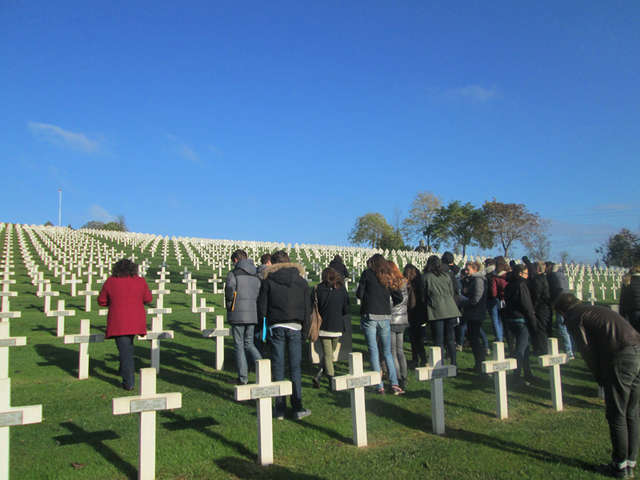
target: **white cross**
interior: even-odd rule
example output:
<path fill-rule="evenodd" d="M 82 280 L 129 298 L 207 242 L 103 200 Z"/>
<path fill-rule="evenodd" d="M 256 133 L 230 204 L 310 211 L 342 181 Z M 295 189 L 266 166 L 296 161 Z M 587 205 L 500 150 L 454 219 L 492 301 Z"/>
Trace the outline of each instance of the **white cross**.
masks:
<path fill-rule="evenodd" d="M 82 279 L 77 279 L 75 274 L 71 274 L 71 279 L 64 282 L 62 283 L 70 284 L 71 286 L 71 290 L 70 295 L 74 297 L 78 294 L 76 293 L 77 289 L 76 285 L 80 283 L 82 283 Z"/>
<path fill-rule="evenodd" d="M 174 332 L 170 330 L 163 330 L 163 319 L 161 314 L 160 314 L 152 318 L 152 328 L 150 332 L 149 330 L 145 336 L 137 336 L 139 340 L 151 340 L 151 367 L 155 369 L 158 373 L 160 368 L 160 340 L 169 339 L 174 339 Z M 164 309 L 169 311 L 172 309 Z M 158 310 L 157 308 L 152 310 Z"/>
<path fill-rule="evenodd" d="M 332 388 L 334 391 L 351 390 L 351 406 L 353 438 L 354 444 L 359 447 L 367 446 L 366 412 L 364 386 L 379 384 L 381 380 L 381 373 L 376 371 L 363 372 L 362 354 L 358 352 L 354 352 L 349 355 L 349 375 L 340 376 L 332 378 Z"/>
<path fill-rule="evenodd" d="M 508 418 L 507 386 L 506 383 L 506 371 L 516 369 L 518 364 L 515 358 L 504 358 L 504 342 L 493 342 L 493 360 L 482 362 L 482 372 L 488 374 L 494 373 L 494 382 L 496 394 L 497 408 L 497 418 L 504 419 Z"/>
<path fill-rule="evenodd" d="M 416 368 L 417 380 L 422 381 L 431 380 L 431 405 L 432 427 L 433 433 L 440 435 L 445 434 L 444 409 L 443 378 L 456 376 L 457 370 L 456 365 L 443 365 L 442 360 L 441 347 L 431 347 L 429 350 L 429 360 L 428 365 L 424 367 Z"/>
<path fill-rule="evenodd" d="M 189 295 L 190 293 L 192 300 L 192 313 L 196 313 L 197 295 L 198 294 L 202 293 L 204 291 L 201 289 L 197 289 L 197 281 L 194 279 L 188 282 L 188 287 L 185 293 Z"/>
<path fill-rule="evenodd" d="M 64 336 L 64 322 L 66 316 L 75 316 L 75 310 L 65 310 L 65 300 L 58 300 L 58 311 L 50 311 L 46 316 L 53 317 L 57 317 L 57 331 L 56 336 L 60 337 Z"/>
<path fill-rule="evenodd" d="M 551 367 L 550 379 L 550 383 L 553 406 L 556 411 L 563 411 L 562 386 L 560 372 L 560 365 L 568 362 L 568 355 L 564 353 L 560 354 L 558 351 L 558 342 L 556 338 L 548 338 L 547 344 L 548 346 L 548 354 L 546 355 L 539 356 L 540 365 L 544 367 Z"/>
<path fill-rule="evenodd" d="M 9 348 L 12 346 L 22 346 L 26 345 L 26 337 L 10 337 L 9 335 L 10 325 L 8 321 L 0 323 L 0 379 L 4 378 L 8 378 Z"/>
<path fill-rule="evenodd" d="M 89 343 L 96 343 L 103 342 L 105 338 L 103 334 L 90 334 L 90 319 L 82 319 L 81 322 L 80 331 L 79 335 L 64 335 L 64 344 L 80 344 L 79 351 L 79 362 L 78 379 L 87 379 L 89 370 L 89 355 L 88 351 Z"/>
<path fill-rule="evenodd" d="M 91 310 L 91 297 L 93 296 L 97 296 L 99 292 L 91 290 L 91 286 L 90 283 L 87 283 L 85 289 L 86 290 L 80 291 L 77 293 L 80 295 L 85 296 L 85 312 L 90 312 Z"/>
<path fill-rule="evenodd" d="M 140 395 L 116 398 L 112 400 L 113 415 L 140 413 L 140 422 L 139 445 L 140 450 L 138 479 L 143 480 L 155 479 L 156 421 L 156 411 L 181 408 L 181 392 L 176 392 L 160 394 L 156 393 L 156 370 L 152 368 L 145 368 L 140 370 Z"/>
<path fill-rule="evenodd" d="M 9 312 L 10 308 L 9 297 L 16 297 L 19 293 L 9 291 L 9 282 L 15 283 L 15 280 L 4 280 L 3 287 L 0 293 L 0 297 L 2 297 L 0 311 L 5 312 Z"/>
<path fill-rule="evenodd" d="M 261 465 L 269 465 L 273 463 L 273 447 L 272 420 L 271 397 L 292 395 L 292 385 L 291 381 L 283 381 L 271 382 L 271 375 L 270 360 L 266 359 L 256 360 L 257 384 L 240 385 L 235 387 L 235 401 L 253 400 L 257 400 L 258 444 L 258 457 Z"/>
<path fill-rule="evenodd" d="M 20 407 L 10 407 L 11 378 L 0 379 L 0 479 L 9 479 L 9 432 L 9 428 L 12 426 L 40 423 L 42 420 L 42 405 L 35 405 Z"/>
<path fill-rule="evenodd" d="M 206 307 L 206 298 L 200 298 L 200 307 L 195 309 L 195 313 L 200 313 L 200 329 L 201 331 L 206 329 L 206 313 L 212 313 L 215 311 L 215 307 Z"/>
<path fill-rule="evenodd" d="M 209 338 L 210 337 L 216 337 L 216 370 L 222 370 L 224 361 L 224 336 L 228 336 L 230 332 L 229 328 L 224 328 L 223 323 L 223 315 L 216 315 L 216 329 L 205 329 L 202 331 L 203 337 Z"/>

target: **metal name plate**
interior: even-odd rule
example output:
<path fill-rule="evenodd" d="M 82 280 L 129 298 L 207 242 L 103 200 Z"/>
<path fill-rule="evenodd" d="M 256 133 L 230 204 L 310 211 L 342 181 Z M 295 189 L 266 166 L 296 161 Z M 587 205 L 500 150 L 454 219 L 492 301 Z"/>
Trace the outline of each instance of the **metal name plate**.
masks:
<path fill-rule="evenodd" d="M 77 335 L 79 336 L 74 336 L 74 343 L 89 343 L 91 340 L 91 335 Z"/>
<path fill-rule="evenodd" d="M 349 389 L 363 387 L 371 385 L 371 377 L 369 376 L 365 376 L 361 377 L 357 377 L 349 378 L 347 380 L 347 388 Z"/>
<path fill-rule="evenodd" d="M 16 339 L 14 338 L 9 338 L 7 339 L 0 339 L 0 347 L 5 347 L 16 346 Z"/>
<path fill-rule="evenodd" d="M 211 332 L 212 336 L 216 337 L 219 336 L 228 336 L 229 334 L 229 329 L 225 329 L 227 328 L 223 329 L 218 329 L 214 330 Z"/>
<path fill-rule="evenodd" d="M 251 388 L 250 393 L 250 399 L 271 398 L 269 397 L 279 396 L 280 392 L 280 385 L 271 385 L 269 386 L 259 387 L 255 387 Z"/>
<path fill-rule="evenodd" d="M 148 411 L 162 410 L 167 409 L 167 399 L 163 397 L 147 399 L 132 400 L 130 404 L 130 409 L 131 413 L 137 413 L 141 412 Z"/>
<path fill-rule="evenodd" d="M 444 378 L 449 377 L 449 369 L 447 368 L 439 368 L 431 370 L 430 374 L 430 378 L 433 379 Z"/>
<path fill-rule="evenodd" d="M 509 361 L 504 361 L 502 362 L 494 363 L 492 367 L 493 371 L 497 372 L 501 371 L 508 370 L 511 368 L 511 362 Z"/>
<path fill-rule="evenodd" d="M 557 357 L 552 357 L 548 359 L 548 363 L 551 367 L 551 365 L 556 365 L 565 363 L 565 358 L 564 356 L 561 356 Z"/>
<path fill-rule="evenodd" d="M 17 425 L 23 425 L 23 412 L 21 411 L 12 412 L 0 413 L 0 427 L 7 427 Z"/>

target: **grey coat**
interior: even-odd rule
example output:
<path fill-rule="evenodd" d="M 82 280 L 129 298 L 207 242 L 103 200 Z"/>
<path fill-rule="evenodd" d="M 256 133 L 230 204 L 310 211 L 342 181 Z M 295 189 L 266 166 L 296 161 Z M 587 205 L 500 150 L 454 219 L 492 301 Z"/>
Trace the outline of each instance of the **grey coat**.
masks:
<path fill-rule="evenodd" d="M 225 304 L 227 311 L 227 319 L 230 324 L 256 324 L 258 320 L 257 309 L 257 300 L 260 290 L 261 282 L 257 275 L 256 267 L 251 259 L 241 259 L 235 266 L 233 270 L 229 272 L 226 279 L 225 296 Z M 236 292 L 235 305 L 233 298 L 234 292 Z"/>

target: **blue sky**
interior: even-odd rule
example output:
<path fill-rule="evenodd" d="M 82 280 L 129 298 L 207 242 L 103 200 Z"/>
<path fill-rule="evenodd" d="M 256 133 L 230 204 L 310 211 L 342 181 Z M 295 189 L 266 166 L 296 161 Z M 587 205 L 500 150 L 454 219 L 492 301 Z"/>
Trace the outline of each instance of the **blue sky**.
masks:
<path fill-rule="evenodd" d="M 78 227 L 90 219 L 105 221 L 122 213 L 132 231 L 184 236 L 344 245 L 357 216 L 378 211 L 391 221 L 398 211 L 404 216 L 417 192 L 431 190 L 446 202 L 457 199 L 479 205 L 488 199 L 520 203 L 552 221 L 550 232 L 554 254 L 566 249 L 577 260 L 594 260 L 593 249 L 622 227 L 639 230 L 640 124 L 640 3 L 635 1 L 467 2 L 299 2 L 30 1 L 4 0 L 0 5 L 0 158 L 0 221 L 41 224 L 48 220 L 57 223 L 58 187 L 63 189 L 63 223 Z"/>

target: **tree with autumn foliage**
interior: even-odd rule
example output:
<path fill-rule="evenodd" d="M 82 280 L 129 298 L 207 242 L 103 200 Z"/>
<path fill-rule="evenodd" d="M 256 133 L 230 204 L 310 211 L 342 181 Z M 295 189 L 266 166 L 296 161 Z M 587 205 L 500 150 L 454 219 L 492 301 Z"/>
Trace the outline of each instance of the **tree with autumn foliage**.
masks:
<path fill-rule="evenodd" d="M 538 214 L 529 212 L 524 204 L 508 203 L 499 202 L 494 199 L 484 203 L 482 209 L 487 222 L 487 225 L 494 242 L 498 244 L 502 247 L 504 256 L 508 257 L 511 249 L 515 243 L 520 243 L 530 250 L 537 247 L 534 244 L 533 239 L 540 239 L 544 237 L 547 224 Z"/>

